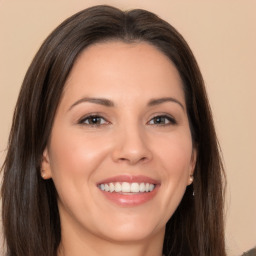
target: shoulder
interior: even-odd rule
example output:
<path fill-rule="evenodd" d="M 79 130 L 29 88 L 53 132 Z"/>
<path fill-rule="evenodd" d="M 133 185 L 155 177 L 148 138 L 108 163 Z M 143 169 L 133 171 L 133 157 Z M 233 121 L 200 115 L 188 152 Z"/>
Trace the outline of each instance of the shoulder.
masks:
<path fill-rule="evenodd" d="M 256 256 L 256 247 L 254 248 L 249 251 L 242 254 L 242 256 Z"/>

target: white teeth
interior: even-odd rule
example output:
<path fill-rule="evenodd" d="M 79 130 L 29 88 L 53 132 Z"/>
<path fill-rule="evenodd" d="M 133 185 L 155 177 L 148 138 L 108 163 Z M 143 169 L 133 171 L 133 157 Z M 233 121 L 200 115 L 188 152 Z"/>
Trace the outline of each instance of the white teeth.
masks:
<path fill-rule="evenodd" d="M 138 193 L 140 190 L 140 185 L 137 183 L 132 183 L 131 186 L 131 192 Z"/>
<path fill-rule="evenodd" d="M 146 183 L 146 186 L 145 191 L 148 192 L 149 192 L 149 183 Z"/>
<path fill-rule="evenodd" d="M 154 190 L 155 186 L 154 184 L 146 183 L 140 183 L 132 182 L 134 183 L 122 182 L 115 182 L 117 183 L 112 183 L 100 184 L 98 187 L 102 190 L 108 192 L 115 192 L 120 193 L 118 192 L 125 193 L 137 193 L 150 192 Z"/>
<path fill-rule="evenodd" d="M 109 186 L 110 192 L 113 192 L 115 189 L 115 185 L 112 183 L 110 183 Z"/>
<path fill-rule="evenodd" d="M 151 192 L 154 188 L 155 186 L 153 184 L 149 184 L 149 191 Z"/>
<path fill-rule="evenodd" d="M 130 192 L 130 184 L 127 182 L 123 182 L 122 185 L 122 192 L 128 192 L 126 193 Z"/>
<path fill-rule="evenodd" d="M 108 192 L 109 190 L 109 186 L 110 185 L 106 184 L 105 183 L 104 190 Z"/>
<path fill-rule="evenodd" d="M 141 183 L 140 186 L 140 192 L 145 192 L 145 188 L 146 188 L 144 183 Z"/>
<path fill-rule="evenodd" d="M 115 192 L 121 192 L 122 190 L 122 186 L 118 181 L 115 185 Z M 104 190 L 104 189 L 103 188 L 103 190 Z"/>

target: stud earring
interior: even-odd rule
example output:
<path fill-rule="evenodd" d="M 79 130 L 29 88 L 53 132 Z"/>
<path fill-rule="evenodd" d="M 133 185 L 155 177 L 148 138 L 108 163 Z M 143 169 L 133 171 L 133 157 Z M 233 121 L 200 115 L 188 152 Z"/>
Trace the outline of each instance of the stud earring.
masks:
<path fill-rule="evenodd" d="M 45 179 L 46 175 L 44 171 L 45 170 L 41 170 L 41 176 L 44 180 Z"/>
<path fill-rule="evenodd" d="M 192 175 L 190 175 L 189 182 L 190 180 L 190 184 L 192 184 L 194 179 L 194 176 Z M 193 188 L 193 194 L 192 192 L 193 198 L 195 196 L 195 192 Z"/>
<path fill-rule="evenodd" d="M 189 182 L 190 180 L 190 184 L 193 183 L 194 178 L 193 175 L 190 175 Z"/>

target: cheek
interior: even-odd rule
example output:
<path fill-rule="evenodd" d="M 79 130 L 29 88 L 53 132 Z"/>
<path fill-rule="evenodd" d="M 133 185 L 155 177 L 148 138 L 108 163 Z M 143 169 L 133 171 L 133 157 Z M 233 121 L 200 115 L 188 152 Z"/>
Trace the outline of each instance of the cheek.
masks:
<path fill-rule="evenodd" d="M 61 214 L 65 214 L 67 212 L 72 215 L 81 213 L 81 206 L 83 206 L 85 211 L 90 212 L 93 205 L 94 205 L 93 194 L 96 190 L 95 183 L 95 175 L 100 166 L 108 154 L 108 144 L 104 142 L 102 146 L 102 139 L 92 138 L 94 136 L 85 136 L 78 132 L 74 133 L 62 132 L 59 128 L 58 133 L 53 133 L 52 139 L 49 152 L 52 177 L 54 183 L 58 194 L 59 204 L 59 209 Z M 80 216 L 80 220 L 84 218 L 84 216 Z M 62 133 L 66 135 L 64 137 Z"/>
<path fill-rule="evenodd" d="M 161 141 L 161 145 L 159 145 L 160 150 L 158 152 L 159 166 L 160 166 L 163 183 L 161 184 L 161 188 L 164 192 L 161 199 L 161 206 L 158 208 L 163 210 L 161 211 L 165 213 L 165 220 L 168 220 L 174 212 L 179 204 L 183 196 L 185 191 L 188 184 L 190 173 L 193 165 L 191 160 L 192 154 L 192 142 L 189 133 L 182 136 L 171 136 L 167 139 Z"/>
<path fill-rule="evenodd" d="M 61 132 L 60 128 L 57 133 L 53 133 L 52 140 L 50 144 L 50 148 L 49 152 L 51 171 L 52 177 L 56 186 L 56 187 L 65 186 L 67 182 L 70 183 L 75 183 L 77 184 L 83 182 L 90 182 L 95 170 L 100 166 L 107 154 L 108 150 L 108 144 L 104 142 L 100 141 L 96 138 L 81 135 L 82 132 L 73 133 L 65 131 Z"/>
<path fill-rule="evenodd" d="M 188 174 L 191 170 L 192 164 L 192 141 L 189 133 L 184 133 L 186 134 L 180 133 L 182 134 L 178 134 L 175 136 L 171 136 L 164 140 L 161 141 L 163 142 L 159 146 L 160 149 L 158 154 L 160 159 L 166 172 L 166 175 L 175 177 L 176 176 L 178 178 Z"/>

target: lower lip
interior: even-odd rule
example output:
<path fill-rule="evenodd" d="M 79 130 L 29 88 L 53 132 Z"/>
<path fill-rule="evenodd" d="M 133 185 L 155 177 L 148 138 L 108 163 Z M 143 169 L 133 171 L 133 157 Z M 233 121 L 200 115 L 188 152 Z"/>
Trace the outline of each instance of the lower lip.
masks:
<path fill-rule="evenodd" d="M 100 190 L 107 199 L 116 204 L 120 206 L 132 207 L 135 206 L 141 205 L 153 199 L 155 195 L 156 195 L 159 188 L 159 184 L 158 186 L 157 184 L 153 191 L 149 192 L 129 194 L 130 193 L 125 194 L 113 192 L 108 192 L 101 190 Z"/>

